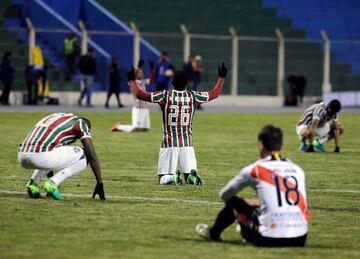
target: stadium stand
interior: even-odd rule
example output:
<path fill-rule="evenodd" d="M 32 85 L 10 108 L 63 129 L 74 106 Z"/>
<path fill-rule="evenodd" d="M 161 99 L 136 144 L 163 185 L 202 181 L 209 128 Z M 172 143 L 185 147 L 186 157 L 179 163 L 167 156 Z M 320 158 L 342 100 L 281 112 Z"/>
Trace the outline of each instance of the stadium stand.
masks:
<path fill-rule="evenodd" d="M 25 78 L 24 74 L 25 68 L 28 62 L 28 47 L 27 43 L 28 39 L 28 33 L 20 30 L 25 28 L 25 24 L 23 20 L 23 16 L 22 9 L 18 6 L 13 4 L 11 0 L 5 0 L 0 2 L 0 14 L 1 18 L 0 27 L 0 36 L 1 40 L 0 45 L 0 52 L 2 53 L 7 50 L 13 51 L 13 62 L 16 70 L 13 90 L 25 90 Z M 79 90 L 79 83 L 63 82 L 64 74 L 64 60 L 61 54 L 54 49 L 40 33 L 37 34 L 37 45 L 39 45 L 41 49 L 49 67 L 48 68 L 47 76 L 49 81 L 50 89 L 53 91 L 60 91 Z"/>
<path fill-rule="evenodd" d="M 291 19 L 293 27 L 297 29 L 305 30 L 308 39 L 321 39 L 320 31 L 325 30 L 331 40 L 358 40 L 360 37 L 360 23 L 358 18 L 360 13 L 360 2 L 357 0 L 345 0 L 341 1 L 333 0 L 295 0 L 291 1 L 281 0 L 263 0 L 264 6 L 277 8 L 278 12 L 278 17 Z M 342 65 L 338 65 L 332 66 L 331 79 L 333 90 L 360 90 L 360 44 L 345 44 L 333 43 L 331 47 L 334 57 L 332 61 Z"/>
<path fill-rule="evenodd" d="M 234 26 L 239 36 L 262 37 L 273 38 L 266 41 L 240 39 L 239 45 L 239 86 L 238 93 L 242 95 L 276 95 L 277 47 L 275 36 L 275 28 L 279 28 L 284 34 L 286 39 L 302 39 L 302 42 L 286 41 L 286 47 L 285 76 L 292 74 L 305 76 L 308 81 L 306 95 L 321 96 L 323 62 L 322 43 L 311 41 L 320 37 L 321 20 L 315 13 L 320 11 L 319 6 L 325 5 L 323 0 L 309 1 L 258 0 L 198 1 L 186 0 L 171 2 L 160 0 L 149 1 L 141 0 L 95 0 L 75 2 L 69 10 L 68 1 L 31 1 L 32 4 L 44 2 L 67 22 L 76 29 L 78 18 L 85 19 L 89 30 L 122 31 L 129 33 L 129 27 L 121 25 L 135 22 L 140 30 L 144 39 L 148 41 L 151 45 L 144 43 L 141 48 L 142 57 L 146 59 L 155 59 L 161 50 L 169 52 L 176 68 L 180 69 L 183 64 L 183 42 L 179 24 L 185 24 L 193 36 L 191 40 L 191 54 L 200 54 L 203 58 L 204 76 L 203 89 L 211 88 L 216 76 L 216 67 L 223 59 L 231 67 L 231 40 L 220 36 L 229 34 L 229 26 Z M 337 47 L 333 45 L 334 52 L 331 56 L 331 79 L 334 89 L 348 90 L 359 89 L 359 76 L 352 74 L 357 72 L 357 66 L 345 61 L 336 51 Z M 132 62 L 132 37 L 128 37 L 116 35 L 98 35 L 92 35 L 92 41 L 107 53 L 120 57 L 122 74 Z M 40 43 L 55 71 L 63 67 L 62 52 L 62 41 L 47 34 L 42 34 L 40 38 Z M 302 16 L 292 15 L 300 4 L 316 6 L 310 8 L 313 15 L 308 17 L 307 24 L 314 24 L 310 34 L 307 27 L 301 25 Z M 40 17 L 35 17 L 36 13 L 31 13 L 36 22 L 44 26 L 57 26 L 65 29 L 69 27 L 57 22 L 49 22 L 52 18 L 41 10 Z M 230 94 L 230 81 L 228 79 L 223 94 Z M 22 0 L 12 0 L 19 5 L 26 6 L 29 2 Z M 56 81 L 63 76 L 58 74 L 49 76 Z M 341 20 L 342 16 L 336 17 L 332 14 L 328 17 Z M 103 71 L 100 81 L 104 80 L 106 72 Z M 356 58 L 351 56 L 347 59 L 357 62 Z M 102 67 L 106 67 L 107 60 L 103 60 Z M 11 0 L 2 1 L 10 6 Z M 41 23 L 46 16 L 47 24 Z M 208 35 L 219 35 L 216 39 Z M 349 48 L 342 51 L 352 52 Z M 333 28 L 342 28 L 343 24 Z M 285 82 L 285 94 L 288 89 Z M 308 37 L 317 33 L 316 37 Z M 302 13 L 306 13 L 303 6 Z M 99 88 L 105 90 L 104 85 Z M 124 84 L 123 90 L 128 87 Z M 356 30 L 357 26 L 351 26 Z"/>
<path fill-rule="evenodd" d="M 191 33 L 216 34 L 228 34 L 228 26 L 234 26 L 240 36 L 250 36 L 275 37 L 274 29 L 278 28 L 284 32 L 286 38 L 295 38 L 306 39 L 306 33 L 302 27 L 298 28 L 293 26 L 294 22 L 288 18 L 278 17 L 276 6 L 269 4 L 270 0 L 263 3 L 268 3 L 264 8 L 261 0 L 223 1 L 210 0 L 205 2 L 188 0 L 172 2 L 161 0 L 151 2 L 140 0 L 125 0 L 120 2 L 113 0 L 99 0 L 103 5 L 123 21 L 127 22 L 134 21 L 138 24 L 142 32 L 162 32 L 173 33 L 179 31 L 179 24 L 183 23 L 189 28 Z M 239 41 L 239 93 L 253 95 L 276 95 L 277 42 Z M 308 80 L 307 95 L 321 95 L 322 73 L 322 55 L 321 44 L 308 42 L 302 43 L 286 42 L 286 75 L 295 74 L 303 74 Z M 192 53 L 203 55 L 204 61 L 206 88 L 210 87 L 213 78 L 209 78 L 222 57 L 230 64 L 230 56 L 231 46 L 229 41 L 193 38 L 192 43 Z M 359 79 L 351 75 L 350 68 L 347 64 L 337 64 L 333 54 L 331 68 L 333 81 L 336 88 L 351 89 L 359 83 Z M 167 39 L 163 37 L 144 37 L 156 46 L 156 47 L 169 51 L 177 68 L 182 66 L 182 47 L 177 38 Z M 280 1 L 273 0 L 273 2 L 280 2 L 285 10 L 287 6 L 291 7 L 293 1 Z M 228 83 L 224 93 L 230 92 Z M 320 35 L 320 28 L 313 31 Z M 147 10 L 157 10 L 156 14 Z M 319 1 L 307 1 L 307 3 L 317 2 Z M 312 15 L 312 22 L 316 15 Z"/>

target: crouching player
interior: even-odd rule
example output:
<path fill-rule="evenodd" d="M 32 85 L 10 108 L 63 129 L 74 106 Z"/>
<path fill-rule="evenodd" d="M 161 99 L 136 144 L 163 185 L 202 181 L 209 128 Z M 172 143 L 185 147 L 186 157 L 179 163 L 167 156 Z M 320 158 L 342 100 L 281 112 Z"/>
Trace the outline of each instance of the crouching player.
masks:
<path fill-rule="evenodd" d="M 22 167 L 29 169 L 35 169 L 31 178 L 26 185 L 27 191 L 31 198 L 40 198 L 40 190 L 39 186 L 41 179 L 49 174 L 56 174 L 44 181 L 43 188 L 47 194 L 57 200 L 64 200 L 57 187 L 68 178 L 85 170 L 89 162 L 97 182 L 92 198 L 98 193 L 100 199 L 105 200 L 103 185 L 101 175 L 100 166 L 92 141 L 90 132 L 91 124 L 88 119 L 75 116 L 70 113 L 54 113 L 40 120 L 32 129 L 24 141 L 19 147 L 18 156 L 18 160 Z M 83 148 L 68 145 L 80 139 L 83 146 Z"/>
<path fill-rule="evenodd" d="M 211 227 L 205 224 L 197 224 L 196 231 L 204 238 L 215 241 L 221 241 L 221 233 L 228 227 L 237 220 L 241 227 L 241 234 L 246 241 L 259 246 L 304 246 L 307 237 L 309 217 L 307 206 L 305 187 L 305 176 L 303 171 L 300 167 L 288 160 L 280 156 L 283 136 L 281 129 L 268 124 L 258 133 L 259 148 L 262 159 L 246 167 L 221 190 L 220 196 L 225 203 L 225 207 L 220 211 L 215 221 L 215 224 Z M 252 186 L 257 192 L 258 200 L 248 200 L 235 195 L 246 186 Z M 256 207 L 260 207 L 259 212 Z"/>
<path fill-rule="evenodd" d="M 323 144 L 328 141 L 334 138 L 335 142 L 335 148 L 334 152 L 340 152 L 340 136 L 344 130 L 342 126 L 338 120 L 338 114 L 341 109 L 341 104 L 338 100 L 334 99 L 327 104 L 323 102 L 316 104 L 314 104 L 307 108 L 300 118 L 296 127 L 296 132 L 302 142 L 300 147 L 300 151 L 305 152 L 312 152 L 317 151 L 324 152 L 325 149 Z M 315 139 L 316 135 L 319 138 Z"/>
<path fill-rule="evenodd" d="M 212 100 L 218 97 L 222 89 L 227 73 L 227 68 L 223 65 L 217 69 L 219 77 L 215 86 L 212 91 L 206 92 L 187 91 L 186 86 L 188 82 L 184 71 L 176 71 L 173 78 L 172 83 L 174 90 L 167 90 L 150 93 L 143 90 L 136 84 L 135 77 L 135 72 L 133 68 L 127 74 L 130 86 L 135 96 L 139 99 L 148 102 L 157 103 L 161 106 L 163 119 L 162 128 L 163 136 L 159 154 L 158 167 L 158 175 L 160 184 L 171 184 L 182 185 L 182 180 L 178 171 L 176 171 L 178 162 L 185 176 L 185 181 L 189 184 L 198 185 L 202 185 L 202 180 L 199 175 L 197 169 L 197 163 L 193 146 L 192 135 L 192 122 L 195 110 L 198 105 Z"/>

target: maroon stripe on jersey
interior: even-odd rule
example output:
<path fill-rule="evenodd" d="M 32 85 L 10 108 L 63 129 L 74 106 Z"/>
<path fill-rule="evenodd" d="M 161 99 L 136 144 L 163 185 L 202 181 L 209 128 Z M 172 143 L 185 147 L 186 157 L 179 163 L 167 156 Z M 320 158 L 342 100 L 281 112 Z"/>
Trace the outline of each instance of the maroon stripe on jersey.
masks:
<path fill-rule="evenodd" d="M 63 139 L 62 138 L 66 136 L 74 135 L 76 134 L 72 132 L 73 130 L 73 128 L 70 128 L 72 129 L 64 132 L 63 132 L 55 139 L 49 144 L 46 151 L 51 151 L 53 149 L 54 145 L 53 143 L 59 143 L 59 140 Z"/>
<path fill-rule="evenodd" d="M 75 117 L 72 115 L 70 116 L 62 117 L 57 120 L 55 120 L 51 125 L 50 124 L 46 130 L 46 132 L 42 137 L 39 141 L 38 139 L 37 145 L 35 151 L 36 152 L 40 152 L 40 148 L 42 144 L 46 139 L 53 131 L 53 129 L 60 125 L 62 123 L 70 118 Z"/>
<path fill-rule="evenodd" d="M 172 104 L 172 91 L 170 91 L 168 92 L 167 101 L 167 109 L 165 114 L 167 123 L 163 126 L 165 126 L 167 130 L 166 134 L 168 135 L 164 137 L 167 137 L 168 139 L 168 147 L 172 147 L 171 129 L 171 127 L 168 120 L 169 119 L 168 115 L 169 115 L 171 111 L 170 107 Z"/>
<path fill-rule="evenodd" d="M 303 118 L 303 119 L 298 122 L 298 125 L 301 125 L 313 116 L 313 112 L 312 112 L 308 114 Z"/>
<path fill-rule="evenodd" d="M 29 152 L 31 145 L 31 143 L 39 131 L 40 129 L 40 127 L 36 127 L 38 128 L 34 131 L 36 132 L 33 132 L 31 139 L 29 139 L 29 140 L 26 145 L 27 145 L 25 152 Z"/>
<path fill-rule="evenodd" d="M 181 123 L 182 109 L 183 103 L 178 101 L 182 99 L 182 93 L 178 92 L 177 94 L 178 100 L 177 98 L 178 102 L 177 104 L 179 108 L 179 111 L 177 120 L 178 122 L 176 127 L 177 129 L 177 133 L 178 145 L 179 147 L 183 147 L 183 142 L 181 130 L 182 128 Z"/>
<path fill-rule="evenodd" d="M 188 135 L 188 145 L 190 146 L 194 145 L 192 143 L 192 136 L 191 132 L 192 122 L 193 116 L 192 118 L 193 108 L 193 104 L 194 106 L 193 102 L 194 102 L 193 96 L 191 92 L 187 92 L 188 95 L 190 100 L 188 104 L 189 106 L 190 122 L 189 120 L 190 125 L 187 127 Z"/>

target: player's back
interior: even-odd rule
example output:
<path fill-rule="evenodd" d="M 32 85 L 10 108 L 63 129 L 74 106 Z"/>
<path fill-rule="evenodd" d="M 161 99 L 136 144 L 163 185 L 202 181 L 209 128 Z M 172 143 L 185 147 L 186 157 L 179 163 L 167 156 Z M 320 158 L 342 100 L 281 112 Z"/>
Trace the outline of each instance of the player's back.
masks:
<path fill-rule="evenodd" d="M 81 134 L 78 133 L 82 131 L 89 133 L 88 127 L 84 123 L 80 123 L 80 118 L 70 113 L 54 113 L 40 120 L 32 129 L 24 141 L 20 146 L 20 152 L 42 152 L 51 151 L 53 147 L 62 145 L 69 144 L 77 140 Z M 79 125 L 74 125 L 77 123 Z"/>
<path fill-rule="evenodd" d="M 276 159 L 272 156 L 258 161 L 254 164 L 250 174 L 256 182 L 255 187 L 258 193 L 261 204 L 259 220 L 260 221 L 259 232 L 264 236 L 278 238 L 288 238 L 301 236 L 307 233 L 308 229 L 307 225 L 309 220 L 309 215 L 307 210 L 307 206 L 305 184 L 305 176 L 303 171 L 300 167 L 288 160 L 284 159 Z"/>
<path fill-rule="evenodd" d="M 298 125 L 311 125 L 314 115 L 318 117 L 322 117 L 326 114 L 326 110 L 325 103 L 321 102 L 322 103 L 318 103 L 314 104 L 307 108 L 301 116 L 298 122 Z"/>

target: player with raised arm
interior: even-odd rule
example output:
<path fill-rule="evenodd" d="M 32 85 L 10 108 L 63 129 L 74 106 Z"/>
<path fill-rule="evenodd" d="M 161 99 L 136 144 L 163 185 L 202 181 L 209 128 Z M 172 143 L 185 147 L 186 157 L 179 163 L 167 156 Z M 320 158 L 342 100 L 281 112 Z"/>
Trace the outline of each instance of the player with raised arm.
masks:
<path fill-rule="evenodd" d="M 32 129 L 19 147 L 18 154 L 18 160 L 22 167 L 29 169 L 35 169 L 31 178 L 26 185 L 27 191 L 31 198 L 40 198 L 40 190 L 39 185 L 42 178 L 52 172 L 56 174 L 44 181 L 43 187 L 47 194 L 57 200 L 64 200 L 59 191 L 58 186 L 68 178 L 81 172 L 86 169 L 89 162 L 97 182 L 92 198 L 98 194 L 101 200 L 105 200 L 103 185 L 101 174 L 100 166 L 92 141 L 90 132 L 91 124 L 89 120 L 85 118 L 78 117 L 70 113 L 54 113 L 40 120 Z M 69 146 L 79 139 L 84 147 Z"/>
<path fill-rule="evenodd" d="M 296 128 L 296 132 L 298 136 L 301 141 L 300 151 L 305 152 L 313 152 L 317 151 L 324 152 L 325 149 L 323 144 L 328 141 L 334 138 L 335 142 L 335 148 L 334 152 L 339 153 L 340 151 L 340 136 L 344 130 L 338 119 L 338 114 L 341 109 L 341 104 L 338 100 L 334 99 L 327 104 L 323 102 L 316 104 L 314 104 L 307 108 L 300 118 L 297 124 Z M 317 135 L 318 139 L 314 139 Z"/>
<path fill-rule="evenodd" d="M 205 224 L 197 224 L 196 230 L 200 236 L 206 239 L 216 241 L 221 241 L 221 233 L 228 227 L 237 220 L 240 224 L 242 236 L 246 241 L 259 246 L 304 246 L 306 239 L 308 230 L 309 216 L 307 208 L 307 204 L 305 186 L 305 175 L 303 171 L 300 167 L 289 160 L 281 157 L 280 152 L 283 140 L 283 135 L 281 129 L 270 125 L 263 127 L 258 135 L 259 150 L 262 158 L 254 163 L 247 166 L 226 185 L 220 192 L 221 199 L 225 202 L 225 206 L 218 215 L 212 228 Z M 250 200 L 236 196 L 238 192 L 250 185 L 257 191 L 258 200 Z"/>
<path fill-rule="evenodd" d="M 197 163 L 193 146 L 192 125 L 195 110 L 198 105 L 212 100 L 218 97 L 222 89 L 227 73 L 227 69 L 223 63 L 218 69 L 219 77 L 215 86 L 212 91 L 199 92 L 186 90 L 187 80 L 186 75 L 184 71 L 176 71 L 173 78 L 172 83 L 174 90 L 167 90 L 149 93 L 142 90 L 135 82 L 135 72 L 133 67 L 127 74 L 130 86 L 135 96 L 139 99 L 147 102 L 158 103 L 162 110 L 163 121 L 162 122 L 162 130 L 163 134 L 158 163 L 158 175 L 160 184 L 171 184 L 182 185 L 182 180 L 180 174 L 177 170 L 177 165 L 179 164 L 184 174 L 186 183 L 196 185 L 202 185 L 202 180 L 198 172 Z"/>

